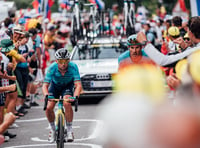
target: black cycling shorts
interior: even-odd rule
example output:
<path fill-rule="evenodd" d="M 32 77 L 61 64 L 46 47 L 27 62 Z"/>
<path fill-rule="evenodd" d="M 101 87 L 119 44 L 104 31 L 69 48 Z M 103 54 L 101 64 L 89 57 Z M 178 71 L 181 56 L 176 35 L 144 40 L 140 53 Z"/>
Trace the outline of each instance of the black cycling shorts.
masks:
<path fill-rule="evenodd" d="M 57 85 L 53 83 L 51 83 L 48 89 L 49 93 L 49 97 L 47 98 L 52 99 L 57 99 L 60 97 L 58 96 L 63 96 L 68 95 L 73 96 L 73 91 L 74 85 L 75 84 L 71 83 L 67 85 L 62 86 L 64 85 Z"/>

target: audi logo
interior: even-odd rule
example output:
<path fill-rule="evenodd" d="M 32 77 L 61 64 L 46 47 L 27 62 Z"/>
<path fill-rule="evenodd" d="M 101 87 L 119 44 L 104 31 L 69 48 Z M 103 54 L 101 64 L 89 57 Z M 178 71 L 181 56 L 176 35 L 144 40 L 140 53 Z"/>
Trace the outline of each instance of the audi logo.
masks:
<path fill-rule="evenodd" d="M 97 74 L 96 77 L 96 79 L 100 80 L 105 79 L 109 79 L 110 78 L 109 74 Z"/>

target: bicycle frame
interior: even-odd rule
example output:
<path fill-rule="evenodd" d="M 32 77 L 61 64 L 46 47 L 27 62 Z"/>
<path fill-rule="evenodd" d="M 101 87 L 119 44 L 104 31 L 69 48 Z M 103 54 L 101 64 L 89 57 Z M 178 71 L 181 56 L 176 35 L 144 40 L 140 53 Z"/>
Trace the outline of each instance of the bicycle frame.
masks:
<path fill-rule="evenodd" d="M 55 116 L 56 116 L 56 138 L 57 148 L 64 148 L 64 137 L 65 129 L 64 131 L 65 127 L 65 115 L 63 105 L 63 101 L 69 101 L 65 99 L 63 99 L 63 96 L 60 96 L 59 99 L 52 99 L 53 101 L 57 101 L 58 103 L 58 109 Z M 75 101 L 75 113 L 78 109 L 78 97 L 69 97 L 70 99 L 74 99 Z M 44 109 L 45 111 L 48 103 L 48 95 L 46 96 L 45 97 Z"/>
<path fill-rule="evenodd" d="M 125 31 L 127 28 L 128 14 L 128 4 L 127 0 L 124 0 L 124 25 Z M 126 33 L 125 32 L 125 34 L 126 34 Z"/>
<path fill-rule="evenodd" d="M 73 42 L 76 43 L 81 36 L 80 29 L 81 29 L 80 22 L 80 15 L 79 8 L 79 4 L 78 0 L 74 0 L 73 12 L 72 19 L 71 30 L 73 38 Z"/>
<path fill-rule="evenodd" d="M 79 31 L 80 27 L 79 16 L 79 5 L 78 0 L 75 0 L 75 7 L 74 11 L 77 22 L 77 28 Z"/>
<path fill-rule="evenodd" d="M 58 103 L 58 108 L 56 116 L 56 131 L 58 128 L 58 123 L 59 117 L 58 119 L 59 115 L 61 115 L 63 119 L 65 119 L 65 117 L 63 109 L 63 102 L 62 97 L 61 95 Z M 63 125 L 65 125 L 65 122 L 64 121 L 66 120 L 63 120 Z"/>
<path fill-rule="evenodd" d="M 56 138 L 57 148 L 64 148 L 64 137 L 65 121 L 65 117 L 63 109 L 63 100 L 62 96 L 60 96 L 58 105 L 58 110 L 56 114 Z"/>
<path fill-rule="evenodd" d="M 134 25 L 135 23 L 135 7 L 134 0 L 131 0 L 127 1 L 129 0 L 124 0 L 124 25 L 125 31 L 124 35 L 130 35 L 135 33 Z M 129 2 L 129 6 L 128 8 L 128 4 Z"/>
<path fill-rule="evenodd" d="M 129 21 L 131 26 L 131 28 L 133 28 L 135 23 L 135 16 L 134 18 L 135 14 L 135 5 L 133 0 L 131 0 L 130 3 L 129 17 Z"/>

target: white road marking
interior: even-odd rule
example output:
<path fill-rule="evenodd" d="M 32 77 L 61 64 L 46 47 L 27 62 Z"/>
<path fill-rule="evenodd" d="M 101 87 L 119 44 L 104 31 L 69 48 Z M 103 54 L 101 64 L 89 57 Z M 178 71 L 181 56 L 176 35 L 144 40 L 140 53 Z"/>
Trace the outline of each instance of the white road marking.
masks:
<path fill-rule="evenodd" d="M 78 142 L 79 141 L 83 141 L 87 140 L 96 139 L 98 137 L 99 131 L 100 130 L 102 129 L 103 123 L 103 122 L 99 120 L 87 119 L 78 119 L 74 121 L 85 122 L 96 122 L 97 123 L 95 128 L 94 129 L 92 134 L 90 135 L 89 136 L 89 137 L 79 139 L 75 139 L 73 140 Z M 47 142 L 47 140 L 44 140 L 37 137 L 32 137 L 31 139 L 32 141 L 43 142 Z"/>
<path fill-rule="evenodd" d="M 89 136 L 89 137 L 79 139 L 75 139 L 75 141 L 80 141 L 89 140 L 97 138 L 99 131 L 100 130 L 102 129 L 103 123 L 102 121 L 93 119 L 75 119 L 74 122 L 95 122 L 97 123 L 95 128 L 94 129 L 92 134 L 90 135 Z M 48 119 L 46 117 L 44 118 L 31 119 L 27 120 L 18 120 L 15 122 L 24 122 L 22 123 L 26 122 L 30 122 L 43 121 Z M 34 141 L 47 142 L 47 140 L 43 140 L 38 138 L 39 137 L 34 137 L 30 139 Z M 78 126 L 74 127 L 72 128 L 81 128 Z"/>
<path fill-rule="evenodd" d="M 79 126 L 72 126 L 73 129 L 77 128 L 76 129 L 81 127 Z M 49 126 L 47 127 L 45 128 L 49 130 L 52 128 Z"/>
<path fill-rule="evenodd" d="M 36 147 L 45 147 L 55 145 L 57 144 L 33 144 L 31 145 L 20 145 L 16 146 L 4 147 L 7 148 L 21 148 Z M 88 147 L 88 146 L 92 148 L 102 148 L 102 146 L 100 145 L 93 144 L 79 143 L 66 143 L 63 145 L 67 145 L 80 146 L 84 146 Z"/>
<path fill-rule="evenodd" d="M 14 122 L 20 123 L 23 122 L 21 123 L 25 122 L 29 122 L 42 121 L 47 120 L 46 116 L 45 118 L 39 118 L 26 120 L 18 120 Z"/>

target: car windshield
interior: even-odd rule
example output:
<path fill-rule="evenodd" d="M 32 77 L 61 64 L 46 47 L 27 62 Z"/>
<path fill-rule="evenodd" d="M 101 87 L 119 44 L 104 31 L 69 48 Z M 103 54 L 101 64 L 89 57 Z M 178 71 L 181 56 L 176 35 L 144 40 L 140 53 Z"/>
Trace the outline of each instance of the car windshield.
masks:
<path fill-rule="evenodd" d="M 118 58 L 120 54 L 124 52 L 128 48 L 125 46 L 121 46 L 120 48 L 119 44 L 105 44 L 103 45 L 97 44 L 93 45 L 78 45 L 76 49 L 75 47 L 75 52 L 73 56 L 72 55 L 72 60 L 80 60 L 97 59 L 109 59 Z"/>

